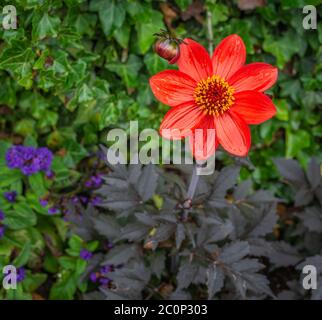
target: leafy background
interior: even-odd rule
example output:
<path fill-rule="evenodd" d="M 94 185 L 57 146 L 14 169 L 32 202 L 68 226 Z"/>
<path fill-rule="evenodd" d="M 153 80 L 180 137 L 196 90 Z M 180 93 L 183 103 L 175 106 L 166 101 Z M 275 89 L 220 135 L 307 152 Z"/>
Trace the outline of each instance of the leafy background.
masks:
<path fill-rule="evenodd" d="M 309 258 L 321 267 L 321 238 L 322 234 L 320 165 L 321 161 L 322 49 L 322 21 L 320 1 L 202 1 L 180 0 L 173 1 L 89 0 L 24 0 L 2 1 L 0 8 L 7 4 L 15 4 L 18 15 L 18 30 L 0 30 L 0 74 L 2 81 L 0 88 L 0 207 L 6 214 L 7 233 L 0 241 L 0 266 L 12 263 L 27 270 L 27 276 L 14 292 L 0 289 L 0 297 L 8 299 L 41 299 L 124 298 L 119 289 L 131 287 L 135 298 L 277 298 L 308 298 L 321 299 L 322 292 L 302 292 L 299 279 L 301 266 Z M 167 108 L 154 99 L 148 85 L 148 77 L 170 66 L 152 52 L 153 36 L 161 28 L 167 28 L 181 38 L 191 37 L 210 49 L 228 34 L 237 33 L 242 37 L 247 47 L 248 61 L 265 61 L 279 67 L 279 81 L 270 92 L 278 109 L 277 117 L 252 129 L 253 144 L 248 159 L 235 159 L 220 151 L 216 152 L 218 172 L 200 185 L 202 197 L 197 199 L 187 219 L 182 222 L 182 212 L 166 204 L 180 201 L 184 196 L 191 169 L 175 168 L 123 168 L 120 175 L 125 184 L 111 176 L 110 169 L 100 158 L 100 144 L 106 144 L 106 134 L 109 129 L 119 127 L 128 129 L 129 120 L 139 120 L 140 128 L 157 128 Z M 18 171 L 7 169 L 4 158 L 6 150 L 13 144 L 47 146 L 56 154 L 53 163 L 54 179 L 50 180 L 41 173 L 25 178 Z M 98 192 L 105 202 L 99 207 L 72 203 L 73 196 L 95 197 L 94 192 L 84 187 L 84 180 L 98 172 L 104 175 L 105 184 Z M 99 287 L 88 280 L 87 275 L 101 263 L 124 266 L 112 273 L 112 285 Z M 302 26 L 302 7 L 307 4 L 317 5 L 318 30 L 304 30 Z M 57 215 L 49 215 L 39 204 L 39 198 L 49 195 L 49 201 L 62 209 Z M 19 193 L 16 203 L 9 205 L 1 194 L 14 189 Z M 89 263 L 80 258 L 80 252 L 84 247 L 95 254 Z M 142 198 L 144 203 L 129 212 L 122 205 Z M 148 175 L 152 179 L 139 184 L 137 179 L 149 169 L 158 173 Z M 203 258 L 191 259 L 196 240 Z M 220 191 L 214 192 L 220 183 L 220 174 L 230 177 Z M 116 243 L 113 249 L 106 249 L 105 241 Z M 67 219 L 64 213 L 67 207 L 73 214 Z M 238 206 L 244 202 L 248 203 L 249 211 Z M 123 231 L 116 236 L 111 225 Z M 248 230 L 249 225 L 258 228 L 252 233 Z M 198 239 L 202 234 L 210 235 L 208 239 Z M 79 218 L 89 222 L 79 226 Z M 213 229 L 204 231 L 208 223 Z M 308 168 L 306 177 L 301 168 Z M 141 189 L 132 190 L 137 183 Z M 119 168 L 111 168 L 115 175 Z M 148 189 L 155 194 L 145 194 Z M 130 198 L 121 198 L 127 193 Z"/>

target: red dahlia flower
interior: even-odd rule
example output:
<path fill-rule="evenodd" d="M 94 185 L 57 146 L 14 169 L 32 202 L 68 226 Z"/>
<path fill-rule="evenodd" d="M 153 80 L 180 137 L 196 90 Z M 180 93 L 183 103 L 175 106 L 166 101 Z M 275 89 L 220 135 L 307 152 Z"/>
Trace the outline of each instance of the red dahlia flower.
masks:
<path fill-rule="evenodd" d="M 171 139 L 179 139 L 189 136 L 190 145 L 195 158 L 199 160 L 206 159 L 212 155 L 219 144 L 227 151 L 233 155 L 244 156 L 248 153 L 251 143 L 249 124 L 259 124 L 271 118 L 276 113 L 276 109 L 271 100 L 263 92 L 268 89 L 276 82 L 278 74 L 277 68 L 265 63 L 252 63 L 245 65 L 246 51 L 244 43 L 238 35 L 230 35 L 221 42 L 214 51 L 211 59 L 205 48 L 191 39 L 184 39 L 184 43 L 180 44 L 180 57 L 177 63 L 180 71 L 167 70 L 154 75 L 150 80 L 150 85 L 155 96 L 159 101 L 172 107 L 165 116 L 160 127 L 160 133 L 163 137 Z M 197 135 L 197 129 L 202 129 L 202 135 Z"/>

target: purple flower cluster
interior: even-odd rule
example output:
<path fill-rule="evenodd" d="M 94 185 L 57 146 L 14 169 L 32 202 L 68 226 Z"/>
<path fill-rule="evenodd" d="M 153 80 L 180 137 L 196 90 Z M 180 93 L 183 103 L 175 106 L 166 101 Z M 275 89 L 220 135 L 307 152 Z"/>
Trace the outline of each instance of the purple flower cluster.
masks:
<path fill-rule="evenodd" d="M 4 194 L 3 194 L 7 201 L 12 202 L 10 203 L 14 203 L 16 200 L 17 192 L 15 191 L 10 191 L 8 192 L 4 192 Z"/>
<path fill-rule="evenodd" d="M 25 175 L 29 176 L 40 171 L 44 171 L 48 175 L 52 175 L 50 170 L 53 158 L 53 154 L 49 149 L 44 147 L 38 148 L 22 146 L 13 146 L 9 148 L 6 154 L 6 158 L 7 166 L 11 169 L 19 169 Z"/>
<path fill-rule="evenodd" d="M 91 204 L 94 206 L 96 206 L 102 203 L 102 199 L 100 197 L 96 196 L 92 196 L 92 197 L 84 195 L 76 195 L 72 197 L 71 200 L 75 205 L 78 204 L 82 204 L 84 205 Z"/>
<path fill-rule="evenodd" d="M 5 226 L 1 224 L 1 221 L 3 221 L 5 217 L 4 213 L 2 213 L 4 212 L 0 210 L 0 239 L 4 236 L 5 228 Z"/>
<path fill-rule="evenodd" d="M 99 272 L 92 272 L 89 277 L 90 280 L 94 283 L 99 283 L 100 285 L 107 286 L 111 283 L 112 280 L 108 277 L 108 273 L 114 271 L 114 267 L 111 265 L 107 265 L 102 267 L 101 267 Z"/>
<path fill-rule="evenodd" d="M 98 188 L 102 185 L 103 181 L 100 175 L 97 174 L 92 176 L 85 182 L 85 186 L 88 188 Z"/>
<path fill-rule="evenodd" d="M 98 283 L 103 286 L 108 286 L 112 281 L 109 277 L 109 275 L 110 273 L 115 271 L 115 269 L 118 269 L 123 267 L 123 264 L 115 265 L 111 264 L 107 264 L 107 265 L 102 266 L 99 271 L 95 272 L 92 272 L 89 276 L 90 281 L 94 283 Z"/>
<path fill-rule="evenodd" d="M 80 258 L 86 261 L 90 260 L 91 259 L 93 255 L 91 251 L 90 253 L 90 251 L 86 249 L 82 249 L 80 253 Z"/>

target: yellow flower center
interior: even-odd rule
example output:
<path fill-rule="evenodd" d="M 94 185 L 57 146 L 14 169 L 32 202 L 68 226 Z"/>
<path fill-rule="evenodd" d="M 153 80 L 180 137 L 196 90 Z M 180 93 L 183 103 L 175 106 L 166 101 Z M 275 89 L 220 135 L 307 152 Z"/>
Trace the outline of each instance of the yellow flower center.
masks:
<path fill-rule="evenodd" d="M 205 80 L 200 80 L 196 87 L 194 91 L 194 96 L 196 104 L 203 110 L 205 114 L 210 115 L 214 115 L 219 116 L 225 112 L 234 104 L 235 98 L 233 94 L 235 90 L 229 84 L 218 76 L 213 75 L 215 76 L 209 77 Z"/>

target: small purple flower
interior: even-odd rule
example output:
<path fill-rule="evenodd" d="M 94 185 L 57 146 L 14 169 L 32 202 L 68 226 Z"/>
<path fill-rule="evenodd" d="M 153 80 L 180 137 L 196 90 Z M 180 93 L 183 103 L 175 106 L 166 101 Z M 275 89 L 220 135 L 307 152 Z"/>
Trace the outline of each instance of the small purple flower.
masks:
<path fill-rule="evenodd" d="M 0 211 L 0 221 L 5 219 L 5 215 L 3 211 L 1 209 Z"/>
<path fill-rule="evenodd" d="M 102 198 L 98 196 L 94 196 L 90 201 L 90 203 L 94 206 L 96 206 L 102 203 Z"/>
<path fill-rule="evenodd" d="M 109 284 L 111 281 L 111 279 L 107 278 L 100 278 L 99 281 L 100 284 L 104 286 L 110 285 Z"/>
<path fill-rule="evenodd" d="M 90 251 L 86 249 L 82 249 L 80 253 L 80 258 L 86 261 L 90 260 L 91 259 L 93 255 L 91 251 L 90 253 Z"/>
<path fill-rule="evenodd" d="M 101 266 L 100 272 L 104 275 L 105 275 L 113 271 L 113 269 L 114 269 L 112 265 L 106 265 L 102 267 Z"/>
<path fill-rule="evenodd" d="M 100 175 L 97 174 L 92 176 L 85 182 L 85 186 L 88 188 L 98 188 L 102 185 L 103 181 Z"/>
<path fill-rule="evenodd" d="M 91 186 L 91 181 L 89 180 L 85 182 L 85 186 L 88 188 L 92 187 Z"/>
<path fill-rule="evenodd" d="M 58 213 L 58 208 L 54 206 L 52 208 L 51 206 L 48 210 L 48 214 L 52 215 Z"/>
<path fill-rule="evenodd" d="M 10 191 L 8 192 L 4 192 L 4 194 L 3 194 L 7 201 L 12 202 L 10 203 L 14 203 L 16 200 L 17 192 L 15 191 Z"/>
<path fill-rule="evenodd" d="M 26 273 L 24 268 L 22 267 L 20 268 L 18 268 L 17 273 L 17 282 L 21 282 L 25 279 Z"/>
<path fill-rule="evenodd" d="M 40 199 L 39 202 L 42 207 L 46 207 L 48 204 L 48 200 L 44 199 Z"/>
<path fill-rule="evenodd" d="M 114 246 L 113 242 L 107 241 L 105 241 L 104 244 L 105 249 L 109 250 L 113 248 Z"/>
<path fill-rule="evenodd" d="M 88 197 L 84 196 L 79 196 L 79 198 L 82 204 L 86 205 L 88 202 L 89 201 Z"/>
<path fill-rule="evenodd" d="M 98 279 L 98 277 L 96 272 L 92 272 L 89 277 L 90 280 L 94 283 L 96 283 Z"/>
<path fill-rule="evenodd" d="M 0 225 L 0 239 L 4 236 L 5 230 L 5 226 L 4 225 Z"/>
<path fill-rule="evenodd" d="M 77 196 L 73 196 L 71 199 L 74 204 L 77 204 L 79 202 L 79 198 Z"/>

